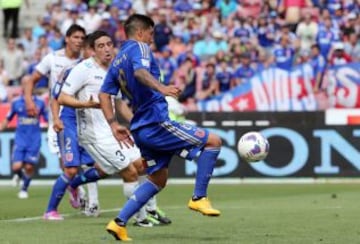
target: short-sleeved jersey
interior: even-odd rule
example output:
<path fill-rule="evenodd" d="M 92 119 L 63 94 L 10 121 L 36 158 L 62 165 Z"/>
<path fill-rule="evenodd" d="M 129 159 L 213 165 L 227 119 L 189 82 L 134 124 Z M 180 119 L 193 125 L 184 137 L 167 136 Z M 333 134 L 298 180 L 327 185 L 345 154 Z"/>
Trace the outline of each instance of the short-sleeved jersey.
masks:
<path fill-rule="evenodd" d="M 48 119 L 46 107 L 44 101 L 37 97 L 33 95 L 33 100 L 39 113 L 36 117 L 30 117 L 27 113 L 25 104 L 25 100 L 23 96 L 22 96 L 12 101 L 11 108 L 6 118 L 10 122 L 16 114 L 17 116 L 17 125 L 15 135 L 15 144 L 19 146 L 28 147 L 35 147 L 40 145 L 41 139 L 40 117 L 42 116 L 46 120 Z"/>
<path fill-rule="evenodd" d="M 88 101 L 91 96 L 96 100 L 98 97 L 99 92 L 107 71 L 96 63 L 93 58 L 87 58 L 74 67 L 65 81 L 62 90 L 66 94 L 75 96 L 79 101 Z M 110 136 L 113 136 L 111 129 L 104 116 L 101 109 L 85 108 L 87 109 L 76 109 L 77 127 L 80 144 L 87 144 L 102 140 Z"/>
<path fill-rule="evenodd" d="M 78 59 L 71 59 L 65 55 L 65 49 L 60 49 L 60 50 L 53 52 L 50 53 L 45 56 L 36 67 L 37 71 L 44 75 L 50 75 L 49 80 L 49 87 L 51 90 L 53 86 L 59 78 L 60 75 L 65 68 L 71 66 L 72 64 L 76 63 L 80 60 L 80 56 Z"/>
<path fill-rule="evenodd" d="M 117 96 L 119 89 L 121 89 L 122 95 L 126 97 L 130 102 L 133 109 L 134 116 L 131 122 L 130 130 L 133 130 L 149 124 L 158 123 L 168 119 L 168 113 L 167 102 L 162 94 L 143 84 L 136 79 L 134 75 L 134 72 L 139 69 L 145 69 L 153 75 L 158 80 L 160 76 L 160 70 L 148 45 L 134 40 L 128 40 L 122 44 L 121 49 L 112 63 L 100 91 Z"/>

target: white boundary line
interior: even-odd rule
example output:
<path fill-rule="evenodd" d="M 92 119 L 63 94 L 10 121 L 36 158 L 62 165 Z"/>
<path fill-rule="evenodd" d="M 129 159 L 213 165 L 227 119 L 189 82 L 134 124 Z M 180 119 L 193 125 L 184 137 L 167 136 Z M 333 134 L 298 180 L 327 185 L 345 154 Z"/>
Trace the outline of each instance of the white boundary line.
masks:
<path fill-rule="evenodd" d="M 0 224 L 2 222 L 25 222 L 43 220 L 43 217 L 44 216 L 37 216 L 35 217 L 28 217 L 22 218 L 8 219 L 0 220 Z M 80 212 L 74 213 L 60 214 L 64 217 L 66 222 L 66 217 L 69 217 L 81 215 L 87 218 L 95 218 L 93 217 L 86 217 L 83 213 Z M 229 209 L 235 209 L 233 210 L 240 209 L 244 209 L 257 208 L 257 206 L 249 207 L 243 207 L 238 205 L 234 206 L 235 205 L 231 206 L 227 205 L 226 208 Z M 326 206 L 324 207 L 315 207 L 315 209 L 319 210 L 338 209 L 342 209 L 342 206 Z M 115 209 L 110 209 L 100 210 L 100 214 L 103 213 L 107 213 L 116 212 L 120 211 L 121 208 L 113 208 Z M 174 206 L 166 207 L 166 209 L 171 209 L 175 210 L 180 209 L 187 209 L 187 205 L 180 205 L 178 206 Z M 59 221 L 54 221 L 44 220 L 46 222 L 57 222 Z"/>
<path fill-rule="evenodd" d="M 232 184 L 345 184 L 360 183 L 360 178 L 307 178 L 302 178 L 213 178 L 210 183 L 213 184 L 223 185 Z M 168 184 L 173 185 L 179 185 L 194 184 L 195 180 L 182 178 L 176 179 L 172 178 L 168 180 Z M 55 183 L 55 179 L 49 180 L 36 180 L 36 179 L 31 182 L 31 186 L 51 186 Z M 100 180 L 99 184 L 104 186 L 109 185 L 109 186 L 116 185 L 122 185 L 122 179 L 106 179 L 104 180 Z M 0 180 L 0 186 L 12 186 L 12 182 L 9 178 L 5 180 Z"/>

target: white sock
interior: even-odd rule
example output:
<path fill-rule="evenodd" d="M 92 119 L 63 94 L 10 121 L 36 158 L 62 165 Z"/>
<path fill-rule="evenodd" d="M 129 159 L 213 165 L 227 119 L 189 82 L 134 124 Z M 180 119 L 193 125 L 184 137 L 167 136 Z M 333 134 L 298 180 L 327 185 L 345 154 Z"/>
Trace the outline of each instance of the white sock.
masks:
<path fill-rule="evenodd" d="M 157 205 L 156 196 L 153 196 L 153 197 L 149 199 L 145 206 L 146 210 L 151 211 L 155 211 L 157 209 Z M 140 175 L 142 176 L 138 176 L 139 184 L 141 184 L 147 179 L 147 175 Z"/>
<path fill-rule="evenodd" d="M 134 182 L 124 182 L 123 185 L 123 191 L 124 195 L 128 200 L 133 194 L 133 193 L 137 187 L 138 187 L 139 183 L 138 181 Z M 145 219 L 146 219 L 147 214 L 145 208 L 146 207 L 142 207 L 134 216 L 134 217 L 136 220 L 137 221 L 141 221 Z"/>
<path fill-rule="evenodd" d="M 99 205 L 98 192 L 98 187 L 97 182 L 90 182 L 92 183 L 87 183 L 88 195 L 89 206 L 98 205 Z"/>

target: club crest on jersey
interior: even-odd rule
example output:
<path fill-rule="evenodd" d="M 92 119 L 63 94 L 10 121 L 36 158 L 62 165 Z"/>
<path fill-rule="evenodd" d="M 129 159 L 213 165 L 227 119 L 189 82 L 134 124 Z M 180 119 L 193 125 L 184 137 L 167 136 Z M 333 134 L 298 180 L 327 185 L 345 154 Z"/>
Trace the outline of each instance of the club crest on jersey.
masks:
<path fill-rule="evenodd" d="M 68 152 L 68 153 L 65 154 L 65 160 L 68 161 L 68 162 L 73 160 L 73 153 Z"/>
<path fill-rule="evenodd" d="M 196 134 L 194 135 L 200 138 L 204 138 L 205 136 L 205 131 L 203 129 L 197 128 L 194 134 Z"/>

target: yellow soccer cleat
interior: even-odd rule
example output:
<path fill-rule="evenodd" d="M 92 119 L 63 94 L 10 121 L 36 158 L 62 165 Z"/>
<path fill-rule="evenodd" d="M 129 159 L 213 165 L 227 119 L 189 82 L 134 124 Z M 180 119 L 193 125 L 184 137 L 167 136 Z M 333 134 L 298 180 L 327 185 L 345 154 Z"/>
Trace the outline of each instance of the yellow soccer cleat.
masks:
<path fill-rule="evenodd" d="M 106 228 L 107 231 L 112 235 L 113 235 L 116 240 L 125 241 L 132 241 L 132 239 L 128 237 L 126 227 L 124 226 L 120 226 L 113 220 L 109 222 Z"/>
<path fill-rule="evenodd" d="M 220 211 L 212 207 L 210 202 L 208 198 L 204 197 L 199 200 L 195 201 L 194 202 L 191 198 L 188 204 L 188 207 L 192 210 L 197 211 L 207 216 L 218 216 L 220 215 Z"/>

